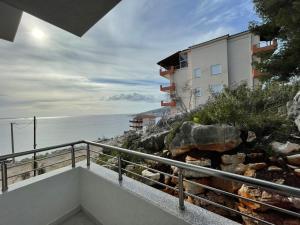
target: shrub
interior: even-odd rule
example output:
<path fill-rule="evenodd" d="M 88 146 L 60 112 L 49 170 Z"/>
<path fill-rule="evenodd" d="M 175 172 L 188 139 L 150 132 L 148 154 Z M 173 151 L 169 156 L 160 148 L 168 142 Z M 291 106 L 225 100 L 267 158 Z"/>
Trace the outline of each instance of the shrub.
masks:
<path fill-rule="evenodd" d="M 197 121 L 202 124 L 227 124 L 237 126 L 242 130 L 250 130 L 255 132 L 258 137 L 274 133 L 278 135 L 283 134 L 288 130 L 292 129 L 293 124 L 287 119 L 286 112 L 280 112 L 279 108 L 285 108 L 287 102 L 293 98 L 299 89 L 299 81 L 292 84 L 286 84 L 272 81 L 251 89 L 243 84 L 232 90 L 226 88 L 221 94 L 213 96 L 202 109 L 190 115 L 190 121 L 197 117 Z"/>

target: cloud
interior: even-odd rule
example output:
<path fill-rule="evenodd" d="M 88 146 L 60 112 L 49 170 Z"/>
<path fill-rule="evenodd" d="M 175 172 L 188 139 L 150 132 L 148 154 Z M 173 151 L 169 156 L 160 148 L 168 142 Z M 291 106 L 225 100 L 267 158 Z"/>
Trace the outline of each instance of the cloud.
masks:
<path fill-rule="evenodd" d="M 134 101 L 143 102 L 148 102 L 152 103 L 153 102 L 157 102 L 157 100 L 154 96 L 150 95 L 146 95 L 135 93 L 131 93 L 133 94 L 124 94 L 114 95 L 107 98 L 108 101 L 123 101 L 123 100 L 127 101 L 131 101 L 136 102 Z"/>
<path fill-rule="evenodd" d="M 80 39 L 58 28 L 29 15 L 24 14 L 14 43 L 0 41 L 0 49 L 1 53 L 0 62 L 0 96 L 0 117 L 10 116 L 28 116 L 37 115 L 41 116 L 86 114 L 95 113 L 133 113 L 159 107 L 159 99 L 163 99 L 163 95 L 159 91 L 159 84 L 165 84 L 167 80 L 159 76 L 158 61 L 177 51 L 221 35 L 238 32 L 247 29 L 248 21 L 254 18 L 252 0 L 192 0 L 123 0 Z M 42 42 L 33 38 L 31 33 L 34 28 L 41 29 L 45 34 L 45 38 Z M 119 97 L 118 101 L 112 99 Z"/>

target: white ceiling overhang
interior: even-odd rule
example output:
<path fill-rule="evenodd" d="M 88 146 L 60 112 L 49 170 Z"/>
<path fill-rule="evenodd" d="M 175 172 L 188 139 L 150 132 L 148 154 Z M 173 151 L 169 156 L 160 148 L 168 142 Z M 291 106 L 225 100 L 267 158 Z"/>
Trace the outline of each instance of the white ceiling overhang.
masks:
<path fill-rule="evenodd" d="M 122 0 L 0 0 L 0 38 L 10 41 L 13 41 L 18 28 L 21 17 L 23 11 L 43 20 L 60 28 L 80 37 L 85 34 L 88 30 L 104 16 L 116 5 Z"/>

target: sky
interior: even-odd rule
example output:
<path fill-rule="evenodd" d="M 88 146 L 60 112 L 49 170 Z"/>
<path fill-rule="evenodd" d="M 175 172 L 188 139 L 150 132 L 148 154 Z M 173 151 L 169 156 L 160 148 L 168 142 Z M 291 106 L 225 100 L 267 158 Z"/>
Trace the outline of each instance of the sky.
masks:
<path fill-rule="evenodd" d="M 75 36 L 28 14 L 23 15 L 14 44 L 0 39 L 0 118 L 11 117 L 56 116 L 71 116 L 95 114 L 113 114 L 136 113 L 159 108 L 161 100 L 165 98 L 164 94 L 159 91 L 159 84 L 166 84 L 168 80 L 159 77 L 159 67 L 156 63 L 169 55 L 193 45 L 222 35 L 235 33 L 247 30 L 249 21 L 256 19 L 252 1 L 248 0 L 123 0 L 81 38 Z"/>

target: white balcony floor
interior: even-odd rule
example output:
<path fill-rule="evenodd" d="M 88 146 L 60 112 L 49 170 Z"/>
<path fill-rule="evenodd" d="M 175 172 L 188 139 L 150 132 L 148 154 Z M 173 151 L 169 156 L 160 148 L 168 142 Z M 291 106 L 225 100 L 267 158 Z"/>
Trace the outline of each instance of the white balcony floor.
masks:
<path fill-rule="evenodd" d="M 59 225 L 99 225 L 94 223 L 82 212 L 80 212 L 76 214 L 71 217 Z"/>

